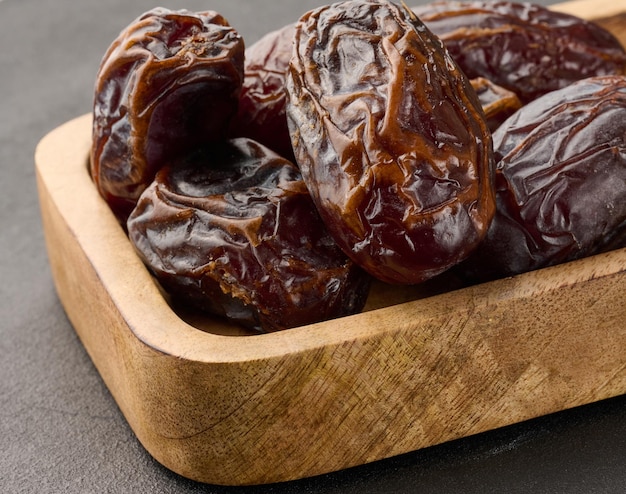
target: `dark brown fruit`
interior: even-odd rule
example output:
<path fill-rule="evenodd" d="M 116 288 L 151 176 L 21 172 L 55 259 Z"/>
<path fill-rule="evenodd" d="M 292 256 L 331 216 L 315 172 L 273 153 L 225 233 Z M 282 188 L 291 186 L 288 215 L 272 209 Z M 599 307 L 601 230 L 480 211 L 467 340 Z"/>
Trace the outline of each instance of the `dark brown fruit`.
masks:
<path fill-rule="evenodd" d="M 296 160 L 321 215 L 336 241 L 353 260 L 381 281 L 412 285 L 439 274 L 468 256 L 484 236 L 495 209 L 491 139 L 480 103 L 468 80 L 444 49 L 440 41 L 408 10 L 388 1 L 342 1 L 304 14 L 296 26 L 294 55 L 287 76 L 288 103 L 287 112 Z"/>
<path fill-rule="evenodd" d="M 275 331 L 359 312 L 366 301 L 370 278 L 340 250 L 328 233 L 313 204 L 298 169 L 290 162 L 252 140 L 241 138 L 212 145 L 160 171 L 152 185 L 144 191 L 128 222 L 129 237 L 143 260 L 176 302 L 186 304 L 223 316 L 236 323 L 258 331 Z"/>
<path fill-rule="evenodd" d="M 515 92 L 524 104 L 550 91 L 562 88 L 578 80 L 593 76 L 613 74 L 626 74 L 626 53 L 616 38 L 602 27 L 586 20 L 530 3 L 503 1 L 438 1 L 412 9 L 420 18 L 443 42 L 462 70 L 471 78 L 483 77 L 498 85 Z"/>
<path fill-rule="evenodd" d="M 229 123 L 237 108 L 243 76 L 244 45 L 241 38 L 222 16 L 214 12 L 193 13 L 156 8 L 142 15 L 121 32 L 104 56 L 96 80 L 94 105 L 93 142 L 91 157 L 92 177 L 100 192 L 123 224 L 142 191 L 149 185 L 158 170 L 172 158 L 192 147 L 205 142 L 224 138 Z"/>
<path fill-rule="evenodd" d="M 515 93 L 505 89 L 484 78 L 480 78 L 472 79 L 470 82 L 476 93 L 482 106 L 489 129 L 493 132 L 510 116 L 523 105 Z"/>
<path fill-rule="evenodd" d="M 285 91 L 285 81 L 286 71 L 291 57 L 294 28 L 294 23 L 269 33 L 246 49 L 246 56 L 244 72 L 244 79 L 238 113 L 234 120 L 231 134 L 235 137 L 241 136 L 250 138 L 268 147 L 288 159 L 293 160 L 293 154 L 285 110 L 287 98 Z"/>
<path fill-rule="evenodd" d="M 497 212 L 486 239 L 473 256 L 461 266 L 465 276 L 480 281 L 512 275 L 576 259 L 626 245 L 626 76 L 607 76 L 584 80 L 544 96 L 527 105 L 502 124 L 494 134 L 494 147 L 497 160 Z"/>

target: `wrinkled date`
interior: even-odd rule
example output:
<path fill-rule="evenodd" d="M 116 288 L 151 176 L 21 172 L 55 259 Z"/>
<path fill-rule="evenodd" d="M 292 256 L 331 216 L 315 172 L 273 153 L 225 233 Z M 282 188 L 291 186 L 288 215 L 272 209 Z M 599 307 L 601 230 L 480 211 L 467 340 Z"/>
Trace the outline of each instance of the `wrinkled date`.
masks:
<path fill-rule="evenodd" d="M 129 237 L 140 255 L 166 290 L 176 299 L 225 317 L 234 322 L 255 330 L 274 331 L 359 312 L 363 308 L 369 289 L 369 276 L 346 257 L 328 233 L 319 217 L 297 167 L 270 150 L 249 139 L 241 138 L 215 144 L 159 171 L 154 182 L 142 195 L 128 222 Z"/>
<path fill-rule="evenodd" d="M 288 93 L 287 113 L 294 151 L 305 181 L 324 220 L 337 242 L 352 259 L 373 275 L 386 282 L 408 284 L 421 282 L 447 269 L 467 256 L 481 240 L 494 212 L 493 177 L 491 139 L 479 101 L 469 82 L 437 40 L 410 11 L 384 1 L 349 1 L 313 10 L 302 17 L 296 26 L 294 55 L 287 73 L 286 85 Z"/>
<path fill-rule="evenodd" d="M 145 13 L 129 25 L 110 46 L 103 59 L 96 79 L 91 167 L 92 177 L 100 192 L 120 221 L 124 222 L 142 192 L 153 179 L 158 169 L 171 158 L 207 140 L 224 138 L 231 117 L 236 113 L 243 74 L 244 46 L 241 38 L 222 16 L 213 12 L 195 13 L 158 8 Z"/>
<path fill-rule="evenodd" d="M 433 32 L 440 37 L 454 59 L 469 78 L 484 77 L 505 88 L 515 92 L 524 104 L 550 91 L 562 88 L 578 80 L 593 76 L 626 73 L 626 55 L 618 40 L 602 27 L 574 16 L 553 11 L 538 5 L 526 3 L 495 1 L 439 1 L 412 9 Z"/>
<path fill-rule="evenodd" d="M 517 95 L 511 91 L 501 87 L 486 79 L 481 77 L 481 78 L 472 79 L 470 82 L 476 93 L 482 106 L 489 129 L 493 132 L 510 116 L 523 105 Z"/>
<path fill-rule="evenodd" d="M 246 49 L 244 71 L 244 79 L 238 113 L 233 121 L 232 136 L 237 137 L 242 136 L 251 138 L 273 150 L 288 159 L 294 159 L 285 111 L 287 97 L 285 93 L 285 76 L 292 52 L 292 41 L 295 25 L 291 24 L 271 32 Z"/>
<path fill-rule="evenodd" d="M 497 212 L 485 240 L 472 257 L 461 266 L 466 275 L 478 281 L 516 274 L 583 257 L 626 245 L 626 76 L 606 76 L 583 80 L 538 99 L 522 108 L 494 133 L 494 146 L 497 162 Z"/>

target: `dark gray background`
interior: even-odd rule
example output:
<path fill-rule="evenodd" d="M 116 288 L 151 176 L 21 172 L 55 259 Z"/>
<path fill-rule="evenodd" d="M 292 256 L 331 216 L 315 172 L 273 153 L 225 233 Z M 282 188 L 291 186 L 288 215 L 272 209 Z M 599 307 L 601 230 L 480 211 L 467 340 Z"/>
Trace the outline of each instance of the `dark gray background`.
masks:
<path fill-rule="evenodd" d="M 250 44 L 268 31 L 295 20 L 301 13 L 324 2 L 276 0 L 268 3 L 242 0 L 167 2 L 108 0 L 0 0 L 0 295 L 0 491 L 10 493 L 138 493 L 149 492 L 174 493 L 347 493 L 408 492 L 431 493 L 621 493 L 626 491 L 626 398 L 622 397 L 354 469 L 285 484 L 246 489 L 235 489 L 199 484 L 177 476 L 156 463 L 138 443 L 74 333 L 57 298 L 50 275 L 42 233 L 33 162 L 34 147 L 44 134 L 73 117 L 90 111 L 94 77 L 103 52 L 120 30 L 140 13 L 157 5 L 195 10 L 210 9 L 220 11 Z"/>

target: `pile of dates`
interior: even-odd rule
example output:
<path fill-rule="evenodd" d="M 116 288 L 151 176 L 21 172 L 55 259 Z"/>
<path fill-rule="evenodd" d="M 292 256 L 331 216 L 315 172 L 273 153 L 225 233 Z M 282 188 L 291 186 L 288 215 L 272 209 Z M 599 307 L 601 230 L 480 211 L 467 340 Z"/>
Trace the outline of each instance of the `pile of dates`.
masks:
<path fill-rule="evenodd" d="M 131 22 L 106 51 L 96 78 L 90 170 L 94 183 L 128 235 L 139 256 L 175 303 L 201 309 L 258 332 L 276 331 L 357 313 L 364 308 L 373 279 L 383 284 L 416 285 L 449 272 L 471 283 L 507 276 L 626 246 L 626 51 L 609 32 L 590 22 L 527 3 L 467 1 L 434 3 L 413 8 L 383 0 L 347 0 L 318 8 L 247 47 L 238 32 L 218 13 L 155 8 Z"/>

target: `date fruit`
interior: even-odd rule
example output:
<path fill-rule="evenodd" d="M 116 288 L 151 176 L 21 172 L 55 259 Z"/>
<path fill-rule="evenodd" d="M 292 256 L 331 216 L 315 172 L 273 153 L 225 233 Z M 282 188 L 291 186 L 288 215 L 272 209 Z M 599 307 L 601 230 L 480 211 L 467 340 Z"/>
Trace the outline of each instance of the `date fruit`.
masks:
<path fill-rule="evenodd" d="M 491 139 L 480 103 L 466 76 L 460 71 L 439 40 L 407 9 L 386 1 L 352 0 L 321 7 L 305 14 L 296 25 L 294 53 L 287 74 L 287 114 L 296 160 L 319 211 L 335 240 L 354 261 L 375 277 L 388 283 L 415 284 L 439 274 L 468 256 L 484 236 L 495 209 Z"/>
<path fill-rule="evenodd" d="M 600 26 L 572 15 L 553 11 L 545 7 L 530 3 L 480 0 L 476 1 L 438 1 L 412 9 L 429 28 L 442 40 L 452 56 L 469 78 L 483 77 L 498 85 L 515 92 L 524 104 L 550 91 L 562 88 L 578 80 L 594 76 L 616 74 L 626 74 L 626 54 L 619 42 L 612 34 Z"/>
<path fill-rule="evenodd" d="M 90 164 L 92 177 L 100 193 L 123 224 L 142 191 L 150 184 L 159 168 L 179 153 L 208 140 L 224 138 L 231 118 L 236 113 L 243 76 L 244 47 L 243 40 L 221 15 L 214 12 L 173 11 L 162 8 L 156 8 L 140 16 L 121 32 L 104 55 L 96 79 L 93 113 L 93 141 Z"/>
<path fill-rule="evenodd" d="M 140 256 L 175 302 L 190 305 L 225 317 L 232 322 L 257 331 L 275 331 L 359 312 L 365 303 L 371 278 L 344 255 L 328 233 L 313 204 L 297 167 L 274 152 L 250 139 L 238 138 L 206 146 L 158 172 L 154 182 L 145 190 L 128 221 L 129 237 Z"/>
<path fill-rule="evenodd" d="M 493 132 L 510 116 L 523 105 L 515 93 L 505 89 L 484 78 L 480 78 L 472 79 L 470 82 L 476 93 L 482 106 L 489 129 Z"/>
<path fill-rule="evenodd" d="M 290 24 L 280 29 L 270 32 L 245 50 L 244 79 L 238 113 L 233 120 L 232 137 L 248 137 L 268 147 L 289 160 L 294 159 L 285 111 L 287 98 L 285 92 L 285 76 L 292 52 L 292 42 L 295 25 Z"/>
<path fill-rule="evenodd" d="M 494 134 L 494 147 L 497 163 L 496 183 L 497 193 L 497 212 L 485 240 L 471 257 L 458 270 L 476 282 L 508 276 L 584 257 L 626 245 L 626 76 L 605 76 L 586 79 L 546 95 L 525 106 L 502 124 Z"/>

